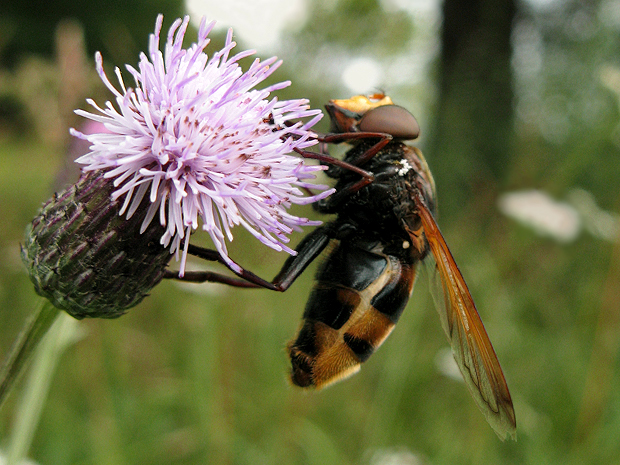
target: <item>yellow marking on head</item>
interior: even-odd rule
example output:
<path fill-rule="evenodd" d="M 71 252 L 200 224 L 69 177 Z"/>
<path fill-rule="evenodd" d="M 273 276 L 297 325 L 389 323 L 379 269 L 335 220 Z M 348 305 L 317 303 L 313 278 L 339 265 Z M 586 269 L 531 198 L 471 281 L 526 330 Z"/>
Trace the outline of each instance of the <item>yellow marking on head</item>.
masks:
<path fill-rule="evenodd" d="M 393 102 L 390 97 L 380 94 L 376 94 L 371 96 L 364 96 L 362 95 L 354 96 L 348 99 L 341 99 L 331 100 L 330 102 L 340 108 L 351 111 L 355 113 L 363 114 L 372 109 L 380 106 L 389 105 L 393 105 Z"/>

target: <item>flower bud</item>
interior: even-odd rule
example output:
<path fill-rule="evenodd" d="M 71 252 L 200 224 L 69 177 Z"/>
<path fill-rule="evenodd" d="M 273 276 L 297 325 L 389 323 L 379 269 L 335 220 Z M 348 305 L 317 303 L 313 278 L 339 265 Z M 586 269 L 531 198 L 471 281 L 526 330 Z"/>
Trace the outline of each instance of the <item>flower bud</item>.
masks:
<path fill-rule="evenodd" d="M 57 307 L 80 319 L 85 317 L 116 318 L 140 302 L 155 285 L 163 279 L 164 270 L 171 258 L 170 250 L 159 244 L 165 229 L 157 222 L 151 222 L 144 232 L 140 234 L 141 226 L 150 205 L 147 197 L 130 218 L 126 215 L 120 216 L 122 202 L 110 198 L 115 188 L 112 180 L 104 178 L 102 171 L 93 171 L 83 175 L 76 184 L 55 195 L 45 203 L 39 213 L 27 228 L 25 244 L 22 248 L 22 257 L 37 293 L 48 299 Z"/>

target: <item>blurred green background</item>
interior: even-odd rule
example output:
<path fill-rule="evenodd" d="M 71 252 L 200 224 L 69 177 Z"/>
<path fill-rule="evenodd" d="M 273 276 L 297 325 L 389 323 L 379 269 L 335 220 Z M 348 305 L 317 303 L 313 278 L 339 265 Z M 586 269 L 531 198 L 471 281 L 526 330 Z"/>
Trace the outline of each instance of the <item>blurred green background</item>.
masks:
<path fill-rule="evenodd" d="M 67 128 L 81 124 L 72 111 L 91 97 L 101 104 L 109 97 L 94 72 L 93 52 L 101 49 L 106 67 L 136 64 L 160 11 L 165 14 L 164 30 L 189 8 L 195 20 L 202 14 L 234 28 L 239 48 L 255 47 L 262 59 L 276 54 L 286 62 L 273 78 L 294 83 L 278 95 L 282 98 L 308 97 L 316 108 L 330 99 L 383 90 L 417 116 L 423 133 L 419 141 L 436 179 L 439 199 L 439 223 L 468 284 L 503 367 L 514 400 L 518 426 L 518 442 L 500 442 L 473 403 L 463 383 L 450 376 L 446 342 L 424 280 L 419 281 L 411 301 L 394 333 L 355 377 L 320 392 L 306 392 L 288 385 L 285 345 L 297 330 L 316 264 L 286 293 L 163 282 L 138 306 L 118 320 L 79 322 L 81 338 L 64 353 L 56 371 L 29 455 L 40 464 L 447 464 L 490 463 L 549 464 L 620 463 L 620 246 L 618 235 L 620 160 L 620 0 L 443 1 L 362 0 L 199 2 L 186 5 L 168 0 L 108 2 L 31 2 L 11 0 L 0 6 L 0 353 L 5 354 L 38 300 L 20 261 L 19 248 L 25 226 L 52 192 L 71 179 L 70 157 L 82 149 L 70 141 Z M 285 258 L 237 230 L 231 256 L 263 277 L 274 277 Z M 0 412 L 0 450 L 9 444 L 21 384 Z M 225 28 L 214 32 L 211 52 L 224 41 Z M 298 207 L 295 213 L 316 218 L 310 207 Z"/>

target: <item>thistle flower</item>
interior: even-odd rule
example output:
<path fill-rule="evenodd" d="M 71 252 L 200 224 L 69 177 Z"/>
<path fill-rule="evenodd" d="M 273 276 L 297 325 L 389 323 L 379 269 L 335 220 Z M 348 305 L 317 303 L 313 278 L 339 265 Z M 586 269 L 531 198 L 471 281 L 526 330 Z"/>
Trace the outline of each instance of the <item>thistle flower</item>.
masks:
<path fill-rule="evenodd" d="M 96 112 L 76 111 L 80 115 L 95 122 L 99 132 L 85 133 L 72 129 L 71 134 L 90 143 L 90 152 L 75 160 L 84 167 L 81 181 L 49 199 L 27 230 L 22 256 L 37 292 L 76 318 L 93 317 L 115 318 L 139 302 L 163 277 L 170 258 L 182 250 L 180 274 L 184 272 L 190 234 L 199 227 L 208 232 L 224 262 L 235 272 L 242 270 L 228 256 L 226 242 L 233 239 L 231 228 L 241 224 L 269 248 L 296 253 L 286 245 L 289 232 L 320 223 L 292 215 L 286 211 L 293 204 L 306 204 L 329 196 L 334 190 L 308 183 L 323 166 L 307 166 L 302 158 L 290 153 L 316 144 L 316 136 L 309 130 L 322 116 L 319 110 L 310 110 L 306 100 L 267 100 L 270 93 L 291 84 L 283 81 L 260 90 L 254 89 L 281 64 L 274 58 L 261 62 L 257 58 L 245 73 L 237 62 L 255 52 L 248 51 L 229 56 L 235 44 L 229 30 L 224 48 L 209 58 L 204 52 L 213 23 L 201 22 L 197 42 L 184 50 L 181 45 L 190 18 L 173 22 L 163 52 L 158 48 L 163 17 L 159 16 L 149 46 L 149 56 L 142 54 L 138 68 L 127 67 L 135 82 L 135 89 L 126 86 L 120 71 L 116 69 L 120 90 L 113 86 L 104 72 L 100 53 L 96 55 L 97 72 L 115 96 L 116 106 L 109 102 L 102 108 L 89 99 Z M 315 196 L 307 189 L 311 187 L 319 191 Z"/>
<path fill-rule="evenodd" d="M 117 109 L 108 101 L 103 109 L 89 99 L 96 112 L 76 112 L 106 128 L 92 135 L 73 130 L 71 134 L 90 143 L 90 152 L 76 160 L 84 166 L 81 180 L 49 199 L 27 229 L 21 255 L 37 292 L 48 299 L 30 319 L 0 370 L 0 407 L 35 349 L 62 309 L 76 318 L 92 317 L 115 318 L 142 300 L 163 277 L 171 256 L 183 247 L 180 275 L 184 270 L 190 235 L 201 221 L 225 263 L 236 272 L 242 271 L 228 256 L 225 240 L 233 240 L 231 228 L 241 224 L 262 242 L 274 249 L 296 253 L 286 245 L 289 233 L 303 225 L 320 224 L 287 213 L 291 204 L 307 204 L 329 196 L 334 190 L 307 183 L 322 166 L 308 166 L 290 152 L 312 146 L 318 141 L 310 129 L 322 116 L 319 110 L 310 110 L 306 100 L 266 100 L 271 92 L 290 85 L 287 81 L 258 90 L 254 89 L 282 63 L 273 58 L 260 63 L 258 59 L 243 73 L 237 61 L 254 53 L 249 51 L 229 56 L 235 44 L 229 31 L 224 48 L 209 58 L 204 52 L 213 23 L 201 22 L 197 42 L 184 50 L 181 45 L 190 18 L 175 21 L 169 31 L 163 54 L 158 47 L 163 17 L 159 16 L 149 46 L 149 55 L 141 55 L 138 69 L 128 66 L 137 87 L 126 87 L 120 71 L 116 69 L 120 90 L 115 88 L 104 74 L 101 55 L 96 54 L 97 72 L 116 98 Z M 321 193 L 304 196 L 303 190 L 313 187 Z"/>
<path fill-rule="evenodd" d="M 235 44 L 229 29 L 224 48 L 208 57 L 204 50 L 209 42 L 208 35 L 215 23 L 200 22 L 197 42 L 184 50 L 182 43 L 189 21 L 188 17 L 175 21 L 169 31 L 163 52 L 158 48 L 163 17 L 159 15 L 154 33 L 150 38 L 148 55 L 141 54 L 138 69 L 126 66 L 135 81 L 135 89 L 126 86 L 120 70 L 116 69 L 119 90 L 109 81 L 103 69 L 101 54 L 96 55 L 97 70 L 102 80 L 115 96 L 117 109 L 108 101 L 104 108 L 88 99 L 95 112 L 77 111 L 79 115 L 104 124 L 109 133 L 87 135 L 72 129 L 71 134 L 91 142 L 91 151 L 77 160 L 86 172 L 101 170 L 113 184 L 112 201 L 122 200 L 120 214 L 129 219 L 149 200 L 140 228 L 141 233 L 155 223 L 165 228 L 159 242 L 178 257 L 182 248 L 180 275 L 184 272 L 190 234 L 202 224 L 202 229 L 208 232 L 222 258 L 233 271 L 241 270 L 228 256 L 226 241 L 233 241 L 232 226 L 242 225 L 264 244 L 278 251 L 296 252 L 287 246 L 288 234 L 304 225 L 316 225 L 321 223 L 292 215 L 286 211 L 293 204 L 309 204 L 333 193 L 325 186 L 307 183 L 322 166 L 307 166 L 301 157 L 290 155 L 295 149 L 305 149 L 317 143 L 310 129 L 322 116 L 320 110 L 309 109 L 307 100 L 267 100 L 271 92 L 290 85 L 289 81 L 271 85 L 261 90 L 254 89 L 281 65 L 274 57 L 262 62 L 257 58 L 245 73 L 237 62 L 255 52 L 247 51 L 229 56 Z M 320 194 L 304 196 L 303 188 L 319 189 Z"/>

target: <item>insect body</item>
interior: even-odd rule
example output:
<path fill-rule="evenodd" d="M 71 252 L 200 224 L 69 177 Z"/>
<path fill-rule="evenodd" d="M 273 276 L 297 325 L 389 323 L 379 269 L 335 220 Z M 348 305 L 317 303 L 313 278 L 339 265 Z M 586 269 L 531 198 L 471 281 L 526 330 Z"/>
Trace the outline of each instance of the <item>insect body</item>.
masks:
<path fill-rule="evenodd" d="M 373 174 L 374 180 L 361 188 L 353 188 L 360 180 L 359 174 L 333 165 L 326 174 L 338 179 L 336 191 L 340 197 L 333 197 L 317 205 L 317 209 L 324 213 L 337 213 L 337 219 L 321 228 L 319 234 L 326 234 L 333 243 L 333 249 L 316 276 L 317 282 L 306 307 L 303 325 L 296 340 L 288 346 L 292 362 L 292 380 L 296 385 L 322 387 L 357 371 L 359 367 L 388 336 L 409 300 L 415 279 L 417 264 L 429 253 L 419 223 L 414 237 L 405 229 L 402 216 L 410 215 L 414 221 L 415 204 L 411 192 L 414 186 L 424 191 L 424 196 L 432 205 L 434 196 L 431 176 L 420 153 L 400 142 L 390 142 L 360 167 Z M 358 115 L 373 113 L 348 111 L 346 105 L 361 103 L 357 100 L 333 101 L 327 107 L 338 134 L 352 132 Z M 377 138 L 359 139 L 343 160 L 347 163 L 355 162 L 377 143 Z M 389 109 L 415 121 L 406 110 L 392 105 Z M 369 106 L 379 109 L 376 103 L 364 98 Z M 344 111 L 351 112 L 348 118 Z"/>
<path fill-rule="evenodd" d="M 317 281 L 305 309 L 303 325 L 296 339 L 288 345 L 292 364 L 292 380 L 296 385 L 321 387 L 354 373 L 382 343 L 392 330 L 410 297 L 419 263 L 427 258 L 439 286 L 438 309 L 457 363 L 472 394 L 489 422 L 501 438 L 514 434 L 516 426 L 513 405 L 501 368 L 463 278 L 434 220 L 435 196 L 432 176 L 421 151 L 402 142 L 418 137 L 419 129 L 414 117 L 404 108 L 393 105 L 389 97 L 375 96 L 370 98 L 358 96 L 348 100 L 332 100 L 327 108 L 332 120 L 332 142 L 345 141 L 354 142 L 342 161 L 373 175 L 366 179 L 346 166 L 331 165 L 326 174 L 337 179 L 336 194 L 317 205 L 318 211 L 337 214 L 335 220 L 314 231 L 311 235 L 328 237 L 334 248 L 316 276 Z"/>
<path fill-rule="evenodd" d="M 269 282 L 244 269 L 235 272 L 241 279 L 227 277 L 214 273 L 186 273 L 185 279 L 200 281 L 215 281 L 241 287 L 264 287 L 282 292 L 329 246 L 329 255 L 317 273 L 315 286 L 306 306 L 300 331 L 288 347 L 292 365 L 291 380 L 298 386 L 320 388 L 355 373 L 392 331 L 410 297 L 419 264 L 427 261 L 437 287 L 437 305 L 443 326 L 464 379 L 477 404 L 495 431 L 502 439 L 508 434 L 514 436 L 516 425 L 514 409 L 502 370 L 464 280 L 434 220 L 435 196 L 433 179 L 422 153 L 416 148 L 407 145 L 402 141 L 416 139 L 420 131 L 416 120 L 407 110 L 393 104 L 390 98 L 383 95 L 374 95 L 369 97 L 359 96 L 344 100 L 333 100 L 326 106 L 332 122 L 331 133 L 320 139 L 324 143 L 349 142 L 352 146 L 342 161 L 320 153 L 298 151 L 303 157 L 317 159 L 328 165 L 327 175 L 337 180 L 335 193 L 314 206 L 321 213 L 335 214 L 336 218 L 307 235 L 297 247 L 297 255 L 290 257 L 273 281 Z M 190 246 L 189 252 L 206 259 L 222 261 L 217 252 Z"/>

